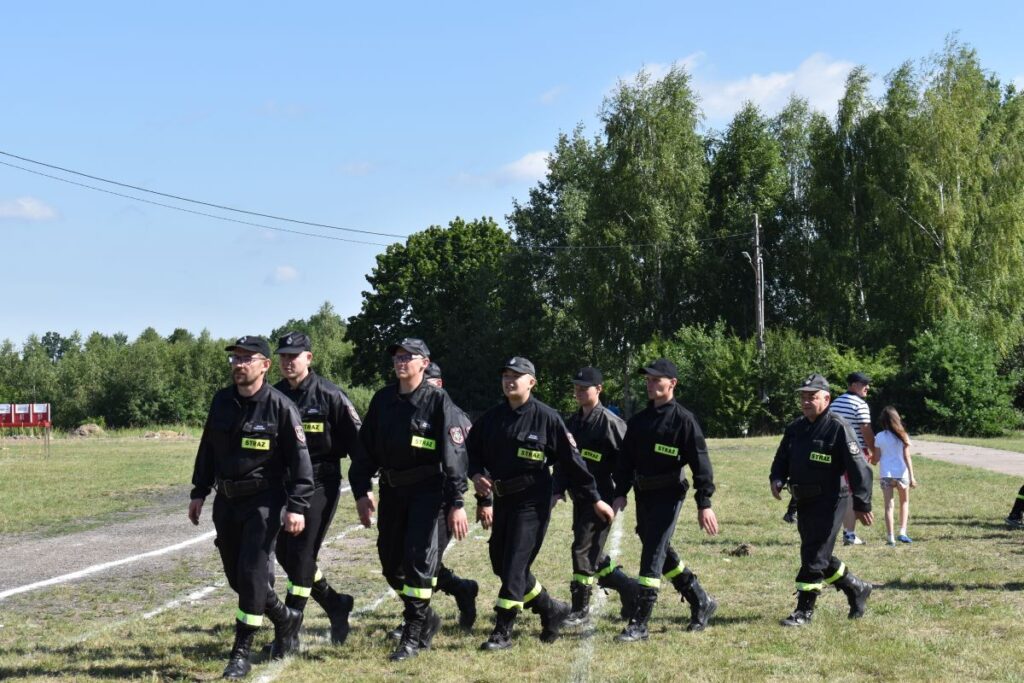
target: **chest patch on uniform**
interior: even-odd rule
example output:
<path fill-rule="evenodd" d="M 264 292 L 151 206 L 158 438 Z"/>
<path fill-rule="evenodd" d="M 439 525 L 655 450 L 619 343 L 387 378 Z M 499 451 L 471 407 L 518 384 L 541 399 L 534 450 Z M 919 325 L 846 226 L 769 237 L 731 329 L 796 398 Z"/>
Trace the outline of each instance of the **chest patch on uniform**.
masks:
<path fill-rule="evenodd" d="M 859 444 L 855 441 L 848 441 L 847 444 L 850 455 L 857 455 L 860 451 Z"/>
<path fill-rule="evenodd" d="M 303 444 L 307 443 L 304 430 L 302 425 L 295 425 L 294 430 L 297 441 Z"/>
<path fill-rule="evenodd" d="M 267 427 L 260 423 L 252 423 L 247 427 L 253 431 L 267 431 Z"/>
<path fill-rule="evenodd" d="M 303 422 L 303 428 L 304 432 L 313 434 L 314 433 L 324 433 L 324 422 Z"/>
<path fill-rule="evenodd" d="M 813 462 L 817 462 L 827 464 L 832 464 L 832 456 L 827 454 L 811 451 L 809 459 Z"/>
<path fill-rule="evenodd" d="M 413 435 L 411 439 L 411 443 L 412 447 L 428 450 L 436 450 L 436 442 L 434 439 Z"/>
<path fill-rule="evenodd" d="M 532 461 L 541 461 L 544 459 L 544 455 L 542 451 L 525 448 L 520 447 L 517 452 L 517 457 Z"/>
<path fill-rule="evenodd" d="M 451 427 L 449 430 L 449 434 L 452 442 L 457 445 L 464 444 L 465 436 L 461 427 Z"/>
<path fill-rule="evenodd" d="M 656 443 L 654 446 L 654 452 L 656 453 L 673 457 L 677 457 L 679 452 L 679 448 Z"/>
<path fill-rule="evenodd" d="M 602 458 L 602 454 L 599 452 L 587 449 L 581 449 L 581 456 L 585 459 L 596 462 L 600 462 Z"/>
<path fill-rule="evenodd" d="M 270 451 L 270 439 L 261 439 L 246 437 L 242 439 L 241 446 L 245 449 Z"/>

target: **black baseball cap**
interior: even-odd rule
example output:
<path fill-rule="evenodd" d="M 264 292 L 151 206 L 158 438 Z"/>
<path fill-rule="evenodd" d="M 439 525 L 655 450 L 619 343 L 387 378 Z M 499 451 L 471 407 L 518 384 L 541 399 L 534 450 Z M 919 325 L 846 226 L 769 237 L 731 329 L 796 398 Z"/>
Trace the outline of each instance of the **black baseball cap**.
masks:
<path fill-rule="evenodd" d="M 577 385 L 586 387 L 595 386 L 603 384 L 603 376 L 599 369 L 592 367 L 584 367 L 577 372 L 573 378 L 572 382 Z"/>
<path fill-rule="evenodd" d="M 311 351 L 311 340 L 306 334 L 295 332 L 289 332 L 278 339 L 278 347 L 275 352 L 277 354 L 295 354 L 306 351 Z"/>
<path fill-rule="evenodd" d="M 796 387 L 796 391 L 825 391 L 831 393 L 830 385 L 826 379 L 821 374 L 813 373 L 805 377 L 800 386 Z"/>
<path fill-rule="evenodd" d="M 264 338 L 254 335 L 246 335 L 239 338 L 232 344 L 224 348 L 226 351 L 243 350 L 261 354 L 268 358 L 271 356 L 269 343 Z"/>
<path fill-rule="evenodd" d="M 502 372 L 507 369 L 522 374 L 527 374 L 536 377 L 536 373 L 534 365 L 530 360 L 524 357 L 515 356 L 509 359 L 502 368 Z"/>
<path fill-rule="evenodd" d="M 427 367 L 424 373 L 424 379 L 442 379 L 442 372 L 440 366 L 435 362 L 431 361 Z"/>
<path fill-rule="evenodd" d="M 659 377 L 666 377 L 672 379 L 678 379 L 678 370 L 675 364 L 666 358 L 660 358 L 637 370 L 639 374 L 649 375 Z"/>
<path fill-rule="evenodd" d="M 871 380 L 870 376 L 865 373 L 858 371 L 849 374 L 846 379 L 848 385 L 855 383 L 871 384 Z"/>
<path fill-rule="evenodd" d="M 422 339 L 414 338 L 404 338 L 398 342 L 390 344 L 387 348 L 388 355 L 394 355 L 399 348 L 403 349 L 412 354 L 417 354 L 426 357 L 430 357 L 430 351 L 426 344 Z"/>

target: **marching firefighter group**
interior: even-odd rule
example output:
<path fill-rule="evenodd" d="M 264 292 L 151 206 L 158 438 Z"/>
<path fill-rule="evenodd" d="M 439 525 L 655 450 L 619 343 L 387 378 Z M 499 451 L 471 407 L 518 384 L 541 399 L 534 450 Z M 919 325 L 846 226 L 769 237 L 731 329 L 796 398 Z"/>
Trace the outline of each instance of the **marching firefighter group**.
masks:
<path fill-rule="evenodd" d="M 464 540 L 470 530 L 464 500 L 472 483 L 477 521 L 490 533 L 488 558 L 500 582 L 493 629 L 480 649 L 490 651 L 512 647 L 514 622 L 525 608 L 540 616 L 542 642 L 554 642 L 563 628 L 585 622 L 594 586 L 618 592 L 625 627 L 615 640 L 628 643 L 648 639 L 648 624 L 663 580 L 671 583 L 691 609 L 687 631 L 703 631 L 719 607 L 670 543 L 691 478 L 699 525 L 708 535 L 718 534 L 718 522 L 710 501 L 716 489 L 704 435 L 694 415 L 673 399 L 679 372 L 670 360 L 658 358 L 639 370 L 646 382 L 648 405 L 626 422 L 601 404 L 602 376 L 597 368 L 582 368 L 572 379 L 578 410 L 567 420 L 532 395 L 538 373 L 528 358 L 513 356 L 499 369 L 503 400 L 473 421 L 450 399 L 424 340 L 407 337 L 388 346 L 397 382 L 376 392 L 362 421 L 346 393 L 311 370 L 312 345 L 308 335 L 295 332 L 280 337 L 276 351 L 283 380 L 273 387 L 265 380 L 273 358 L 268 341 L 258 336 L 243 336 L 226 348 L 234 384 L 215 394 L 196 455 L 188 517 L 198 525 L 206 497 L 216 489 L 212 512 L 218 549 L 229 585 L 238 594 L 234 642 L 223 677 L 240 678 L 249 673 L 252 642 L 265 617 L 274 625 L 274 638 L 266 654 L 277 659 L 297 650 L 306 602 L 312 597 L 329 617 L 332 644 L 345 643 L 354 598 L 333 588 L 316 560 L 341 496 L 341 458 L 350 457 L 349 480 L 360 522 L 369 528 L 376 514 L 378 552 L 384 577 L 403 602 L 402 624 L 388 635 L 398 642 L 388 659 L 401 662 L 429 648 L 441 622 L 430 603 L 438 591 L 455 597 L 461 627 L 471 629 L 476 617 L 477 582 L 456 576 L 442 561 L 450 539 Z M 811 622 L 816 597 L 827 584 L 846 593 L 850 618 L 862 617 L 872 586 L 855 577 L 832 553 L 849 497 L 859 521 L 871 525 L 871 473 L 850 425 L 827 410 L 831 396 L 826 379 L 813 373 L 798 388 L 803 416 L 787 427 L 771 467 L 769 486 L 775 498 L 787 487 L 794 497 L 801 542 L 797 608 L 781 624 L 799 627 Z M 555 598 L 530 571 L 545 537 L 552 510 L 569 495 L 573 509 L 571 605 Z M 632 578 L 604 550 L 614 516 L 625 508 L 632 490 L 641 549 L 638 574 Z M 283 602 L 274 587 L 274 557 L 288 577 Z"/>

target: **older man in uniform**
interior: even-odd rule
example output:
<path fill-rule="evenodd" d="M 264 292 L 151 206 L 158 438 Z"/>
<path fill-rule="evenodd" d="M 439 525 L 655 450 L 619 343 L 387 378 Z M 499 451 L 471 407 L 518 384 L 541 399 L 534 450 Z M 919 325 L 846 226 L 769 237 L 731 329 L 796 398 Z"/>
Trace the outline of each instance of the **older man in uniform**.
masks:
<path fill-rule="evenodd" d="M 573 500 L 573 539 L 572 550 L 573 576 L 570 585 L 572 612 L 566 624 L 573 627 L 587 619 L 594 582 L 602 588 L 618 591 L 621 603 L 621 614 L 626 620 L 632 615 L 638 584 L 623 572 L 621 565 L 616 565 L 604 551 L 610 528 L 608 523 L 595 514 L 592 505 L 586 503 L 578 504 Z M 626 422 L 605 408 L 600 399 L 603 388 L 603 375 L 598 368 L 586 367 L 579 370 L 573 378 L 574 396 L 579 408 L 567 421 L 566 425 L 576 442 L 586 466 L 595 479 L 601 499 L 610 505 L 613 501 L 615 488 L 613 477 L 626 432 Z M 564 498 L 569 482 L 560 464 L 555 464 L 553 505 Z"/>
<path fill-rule="evenodd" d="M 832 552 L 842 523 L 848 495 L 853 495 L 852 505 L 858 520 L 869 527 L 873 522 L 871 507 L 871 473 L 851 426 L 828 409 L 831 396 L 828 382 L 819 374 L 810 374 L 798 388 L 803 415 L 786 428 L 771 467 L 770 478 L 771 494 L 780 500 L 782 488 L 787 484 L 798 505 L 798 528 L 801 539 L 801 566 L 796 578 L 798 597 L 796 610 L 780 623 L 784 626 L 803 626 L 811 622 L 817 597 L 825 585 L 832 585 L 847 596 L 850 619 L 862 617 L 873 587 L 853 575 Z M 840 483 L 844 473 L 848 476 L 849 490 Z"/>
<path fill-rule="evenodd" d="M 354 458 L 349 474 L 361 522 L 369 528 L 375 507 L 371 478 L 380 470 L 380 501 L 378 549 L 384 575 L 390 586 L 401 594 L 403 602 L 403 631 L 397 648 L 389 657 L 394 662 L 417 656 L 420 650 L 428 649 L 440 625 L 440 617 L 429 607 L 438 560 L 437 517 L 443 506 L 450 510 L 446 519 L 452 534 L 461 541 L 469 531 L 462 498 L 467 488 L 465 439 L 460 422 L 459 411 L 446 393 L 424 380 L 424 371 L 430 362 L 428 345 L 422 339 L 407 338 L 388 346 L 398 383 L 379 390 L 372 399 L 359 436 L 365 450 Z"/>
<path fill-rule="evenodd" d="M 702 631 L 717 608 L 717 602 L 704 591 L 697 578 L 678 556 L 670 543 L 688 486 L 683 467 L 688 465 L 693 477 L 699 525 L 710 536 L 718 533 L 717 517 L 711 507 L 711 497 L 715 491 L 712 468 L 701 428 L 693 414 L 674 400 L 674 393 L 678 380 L 678 370 L 672 361 L 661 357 L 638 371 L 645 376 L 649 402 L 647 407 L 629 420 L 616 479 L 616 497 L 613 507 L 618 511 L 625 507 L 627 494 L 632 486 L 636 490 L 637 518 L 636 530 L 642 545 L 636 605 L 627 625 L 617 638 L 618 642 L 634 642 L 648 639 L 648 622 L 657 599 L 662 577 L 669 579 L 690 607 L 691 613 L 687 631 Z"/>
<path fill-rule="evenodd" d="M 508 649 L 512 644 L 512 628 L 519 612 L 526 606 L 541 616 L 543 642 L 554 642 L 571 610 L 569 605 L 551 597 L 530 571 L 544 538 L 551 513 L 552 483 L 550 465 L 559 463 L 570 483 L 574 497 L 580 505 L 590 504 L 598 517 L 610 524 L 614 514 L 608 504 L 601 500 L 594 481 L 558 413 L 530 395 L 536 383 L 536 372 L 531 360 L 516 356 L 502 367 L 501 386 L 506 399 L 486 412 L 474 425 L 467 440 L 471 475 L 477 493 L 482 496 L 495 495 L 493 518 L 484 524 L 491 526 L 489 553 L 493 571 L 501 580 L 494 630 L 481 648 L 486 651 Z"/>
<path fill-rule="evenodd" d="M 303 614 L 282 604 L 270 584 L 270 554 L 283 521 L 284 532 L 295 536 L 302 533 L 313 487 L 312 470 L 300 416 L 294 403 L 267 383 L 265 376 L 271 365 L 269 343 L 258 336 L 243 336 L 227 348 L 235 386 L 220 390 L 214 396 L 195 461 L 188 516 L 192 523 L 198 525 L 206 496 L 217 487 L 212 516 L 217 533 L 216 542 L 230 587 L 238 594 L 234 643 L 223 678 L 241 678 L 251 670 L 249 659 L 253 638 L 266 614 L 274 625 L 278 654 L 286 654 L 301 624 Z"/>
<path fill-rule="evenodd" d="M 335 514 L 340 493 L 341 475 L 341 460 L 361 445 L 358 439 L 360 420 L 352 402 L 340 388 L 310 369 L 313 358 L 311 340 L 305 333 L 290 332 L 279 338 L 277 351 L 283 380 L 274 386 L 296 404 L 302 418 L 314 476 L 314 490 L 306 516 L 306 529 L 295 537 L 282 536 L 278 539 L 276 551 L 278 561 L 288 574 L 286 605 L 302 612 L 310 596 L 325 610 L 331 625 L 331 642 L 343 645 L 349 632 L 348 618 L 353 606 L 352 595 L 338 593 L 330 586 L 317 563 L 318 553 Z"/>

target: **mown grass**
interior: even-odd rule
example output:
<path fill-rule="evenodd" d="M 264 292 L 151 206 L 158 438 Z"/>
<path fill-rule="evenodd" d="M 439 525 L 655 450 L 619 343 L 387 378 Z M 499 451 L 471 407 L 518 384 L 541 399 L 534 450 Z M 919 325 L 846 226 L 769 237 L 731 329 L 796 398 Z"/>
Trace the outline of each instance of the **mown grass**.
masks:
<path fill-rule="evenodd" d="M 767 492 L 767 470 L 777 441 L 767 438 L 711 442 L 719 490 L 713 499 L 723 532 L 709 539 L 697 529 L 693 502 L 688 499 L 674 538 L 677 549 L 721 605 L 710 629 L 697 635 L 683 631 L 689 611 L 670 587 L 663 587 L 654 615 L 650 642 L 625 646 L 612 641 L 621 628 L 613 595 L 588 628 L 573 630 L 551 646 L 538 642 L 539 618 L 528 613 L 520 617 L 514 649 L 490 655 L 476 650 L 489 630 L 498 583 L 488 568 L 485 532 L 475 526 L 470 539 L 451 548 L 445 560 L 456 572 L 481 582 L 480 618 L 472 635 L 456 630 L 454 601 L 442 595 L 434 603 L 446 621 L 432 651 L 402 665 L 388 664 L 384 632 L 399 620 L 399 600 L 387 596 L 374 611 L 358 614 L 348 643 L 341 649 L 328 644 L 326 622 L 315 603 L 309 606 L 303 653 L 279 663 L 257 663 L 251 679 L 291 681 L 346 680 L 419 680 L 470 681 L 555 680 L 634 681 L 807 679 L 1020 680 L 1018 630 L 1024 614 L 1024 581 L 1019 573 L 1024 554 L 1024 532 L 1008 532 L 1001 524 L 1007 497 L 1020 484 L 1012 477 L 920 458 L 915 465 L 922 485 L 913 491 L 910 530 L 913 546 L 885 547 L 881 524 L 860 531 L 869 544 L 836 550 L 853 572 L 876 585 L 865 619 L 847 621 L 845 598 L 831 589 L 820 597 L 814 623 L 806 629 L 782 629 L 777 622 L 793 608 L 793 581 L 799 562 L 796 529 L 780 520 L 784 507 Z M 170 608 L 147 620 L 143 614 L 223 579 L 211 545 L 207 554 L 178 560 L 160 568 L 109 576 L 10 598 L 3 602 L 0 633 L 0 678 L 100 680 L 206 680 L 218 677 L 230 646 L 234 595 L 222 586 L 195 604 Z M 356 595 L 358 610 L 365 610 L 387 593 L 373 547 L 376 531 L 356 529 L 351 497 L 345 494 L 332 533 L 320 563 L 334 584 Z M 557 597 L 568 599 L 570 510 L 560 504 L 534 569 L 537 576 Z M 623 517 L 618 559 L 635 573 L 639 550 L 630 506 Z M 754 553 L 744 558 L 728 554 L 740 543 L 751 543 Z M 259 644 L 268 640 L 270 628 L 259 634 Z"/>
<path fill-rule="evenodd" d="M 935 441 L 962 444 L 992 448 L 1024 453 L 1024 430 L 1017 430 L 1001 437 L 981 438 L 947 436 L 931 434 L 924 434 L 915 436 L 912 438 L 927 441 Z"/>

